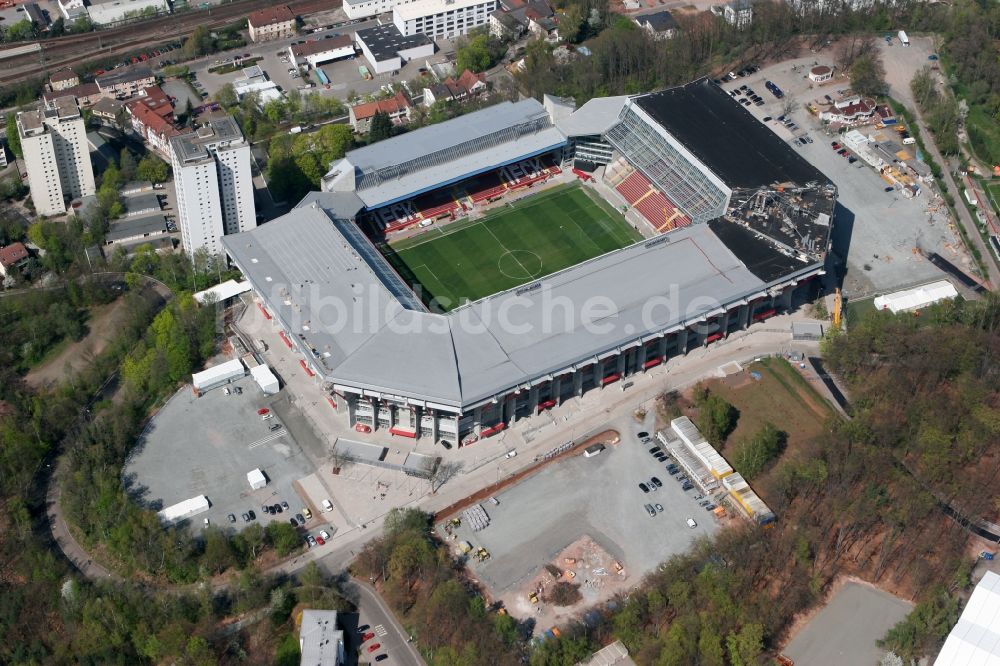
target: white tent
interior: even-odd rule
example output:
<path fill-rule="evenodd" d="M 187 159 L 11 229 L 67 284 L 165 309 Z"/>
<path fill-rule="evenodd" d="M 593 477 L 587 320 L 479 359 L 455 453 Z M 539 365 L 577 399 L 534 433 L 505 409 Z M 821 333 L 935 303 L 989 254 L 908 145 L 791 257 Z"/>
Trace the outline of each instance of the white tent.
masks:
<path fill-rule="evenodd" d="M 279 383 L 277 378 L 272 372 L 267 365 L 262 364 L 251 368 L 251 374 L 262 390 L 265 395 L 272 395 L 278 392 L 279 388 Z"/>
<path fill-rule="evenodd" d="M 158 515 L 161 521 L 167 523 L 178 521 L 207 511 L 211 507 L 207 498 L 203 494 L 168 507 L 159 512 Z"/>
<path fill-rule="evenodd" d="M 241 294 L 251 290 L 251 284 L 247 281 L 238 282 L 234 280 L 228 280 L 205 290 L 195 293 L 194 298 L 198 303 L 203 304 L 212 297 L 214 301 L 220 303 Z"/>
<path fill-rule="evenodd" d="M 258 468 L 257 468 L 247 473 L 247 479 L 251 487 L 255 490 L 263 488 L 267 485 L 267 480 L 262 471 Z"/>
<path fill-rule="evenodd" d="M 235 359 L 209 368 L 201 372 L 192 374 L 192 381 L 194 388 L 198 391 L 206 391 L 230 382 L 235 379 L 245 376 L 246 372 L 245 367 L 239 359 Z"/>
<path fill-rule="evenodd" d="M 936 666 L 1000 666 L 1000 575 L 988 571 L 977 585 L 956 625 L 950 633 L 934 664 Z"/>
<path fill-rule="evenodd" d="M 911 289 L 879 296 L 874 299 L 874 307 L 879 310 L 887 309 L 896 314 L 929 306 L 943 300 L 951 300 L 958 296 L 958 292 L 952 284 L 945 280 L 941 280 Z"/>

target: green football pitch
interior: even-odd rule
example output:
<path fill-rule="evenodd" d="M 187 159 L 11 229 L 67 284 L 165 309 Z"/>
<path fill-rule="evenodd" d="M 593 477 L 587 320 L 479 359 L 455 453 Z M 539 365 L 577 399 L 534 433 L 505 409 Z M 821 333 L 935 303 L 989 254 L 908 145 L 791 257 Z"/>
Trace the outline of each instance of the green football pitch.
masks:
<path fill-rule="evenodd" d="M 425 302 L 442 311 L 453 309 L 467 299 L 473 301 L 520 285 L 638 241 L 642 236 L 606 203 L 592 196 L 578 185 L 569 185 L 530 197 L 475 220 L 457 222 L 393 244 L 385 252 L 388 260 Z"/>

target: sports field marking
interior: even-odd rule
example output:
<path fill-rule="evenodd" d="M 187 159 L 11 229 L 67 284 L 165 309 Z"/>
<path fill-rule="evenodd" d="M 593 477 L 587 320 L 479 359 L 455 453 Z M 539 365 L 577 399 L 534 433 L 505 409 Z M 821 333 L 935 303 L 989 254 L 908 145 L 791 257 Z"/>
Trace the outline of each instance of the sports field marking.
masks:
<path fill-rule="evenodd" d="M 504 273 L 500 265 L 500 260 L 506 255 L 510 255 L 521 268 L 528 277 L 527 279 L 531 279 L 532 274 L 521 262 L 517 257 L 489 227 L 484 225 L 484 227 L 487 231 L 496 241 L 504 251 L 498 259 L 498 269 L 502 273 Z M 518 280 L 513 276 L 508 276 Z"/>

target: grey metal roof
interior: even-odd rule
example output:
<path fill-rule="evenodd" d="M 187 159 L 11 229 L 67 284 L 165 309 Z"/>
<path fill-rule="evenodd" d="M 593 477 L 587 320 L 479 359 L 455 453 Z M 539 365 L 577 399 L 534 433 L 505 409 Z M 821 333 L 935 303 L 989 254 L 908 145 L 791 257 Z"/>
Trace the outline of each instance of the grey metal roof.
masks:
<path fill-rule="evenodd" d="M 629 98 L 628 95 L 602 98 L 593 98 L 577 109 L 570 115 L 557 119 L 555 124 L 560 131 L 568 137 L 602 135 L 612 126 L 619 121 L 621 111 Z"/>
<path fill-rule="evenodd" d="M 563 145 L 566 139 L 549 121 L 544 108 L 534 98 L 515 103 L 505 102 L 459 117 L 448 122 L 429 126 L 358 149 L 348 152 L 343 161 L 331 169 L 331 173 L 344 166 L 353 167 L 359 196 L 370 209 L 464 177 L 498 167 L 517 159 Z M 477 145 L 477 141 L 488 135 L 535 121 L 541 123 L 541 129 L 531 133 L 512 136 L 509 140 Z M 374 187 L 362 187 L 362 180 L 366 175 L 385 170 L 399 168 L 401 173 L 389 179 L 383 179 Z M 459 154 L 436 159 L 443 151 L 462 151 L 464 145 L 468 148 Z"/>
<path fill-rule="evenodd" d="M 123 69 L 119 71 L 113 71 L 95 78 L 95 82 L 102 88 L 151 78 L 155 78 L 153 72 L 148 66 L 142 65 Z"/>
<path fill-rule="evenodd" d="M 336 218 L 351 220 L 364 208 L 364 202 L 353 192 L 324 192 L 310 191 L 294 208 L 309 207 L 315 202 L 332 216 Z"/>
<path fill-rule="evenodd" d="M 501 293 L 441 315 L 404 308 L 382 283 L 376 270 L 357 254 L 342 232 L 317 205 L 294 209 L 290 214 L 250 231 L 221 238 L 230 255 L 288 330 L 317 352 L 328 381 L 460 407 L 466 407 L 614 349 L 708 313 L 765 287 L 705 225 L 697 225 L 590 260 L 537 281 L 540 286 Z M 568 322 L 559 308 L 552 317 L 551 303 L 568 298 L 578 312 Z M 581 309 L 588 302 L 605 314 L 590 323 L 582 322 Z M 344 316 L 337 303 L 350 313 L 349 322 L 340 321 Z"/>
<path fill-rule="evenodd" d="M 355 35 L 357 40 L 365 45 L 376 61 L 384 61 L 395 57 L 402 51 L 429 44 L 431 40 L 425 35 L 419 32 L 413 35 L 403 35 L 393 23 L 387 23 L 356 31 Z"/>
<path fill-rule="evenodd" d="M 109 243 L 132 237 L 166 232 L 166 224 L 165 217 L 161 214 L 150 215 L 127 218 L 111 224 L 105 238 Z"/>

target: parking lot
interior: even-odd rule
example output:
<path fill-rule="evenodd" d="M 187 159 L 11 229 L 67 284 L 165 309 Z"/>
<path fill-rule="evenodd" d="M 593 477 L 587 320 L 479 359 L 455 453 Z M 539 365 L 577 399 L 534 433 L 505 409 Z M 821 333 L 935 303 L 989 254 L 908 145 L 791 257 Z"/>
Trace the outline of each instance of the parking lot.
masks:
<path fill-rule="evenodd" d="M 636 434 L 644 427 L 629 419 L 615 424 L 623 440 L 590 459 L 581 454 L 548 465 L 543 470 L 497 495 L 498 506 L 487 500 L 481 503 L 490 518 L 490 525 L 477 533 L 464 524 L 457 530 L 457 538 L 487 549 L 492 557 L 485 562 L 470 561 L 475 575 L 515 610 L 519 589 L 569 545 L 586 536 L 623 565 L 632 584 L 672 555 L 686 550 L 695 538 L 713 535 L 718 529 L 715 517 L 696 502 L 694 491 L 687 492 L 647 450 L 656 442 L 642 443 Z M 648 484 L 655 475 L 663 486 L 646 494 L 638 487 L 641 482 Z M 649 503 L 663 508 L 651 517 L 643 506 Z M 698 526 L 690 528 L 685 521 L 692 517 Z"/>
<path fill-rule="evenodd" d="M 832 64 L 832 53 L 811 55 L 766 67 L 752 75 L 723 83 L 724 90 L 732 90 L 748 84 L 765 103 L 761 106 L 752 104 L 746 109 L 760 120 L 770 117 L 766 124 L 837 185 L 839 203 L 836 215 L 833 251 L 840 257 L 846 257 L 846 273 L 842 286 L 848 298 L 888 291 L 941 278 L 945 275 L 917 252 L 918 246 L 929 252 L 937 252 L 960 267 L 969 262 L 960 240 L 942 212 L 928 211 L 936 205 L 928 188 L 918 197 L 907 199 L 896 191 L 885 192 L 886 184 L 875 170 L 860 160 L 852 163 L 832 149 L 831 142 L 840 137 L 804 108 L 808 102 L 850 87 L 847 79 L 835 78 L 832 84 L 820 86 L 809 81 L 807 73 L 814 64 Z M 788 102 L 795 108 L 787 115 L 797 126 L 792 130 L 777 119 L 785 113 Z M 780 87 L 786 97 L 779 100 L 764 84 L 769 80 Z M 806 136 L 813 141 L 804 145 L 794 139 Z M 875 129 L 871 126 L 859 128 L 864 134 Z M 914 51 L 914 58 L 924 57 Z"/>
<path fill-rule="evenodd" d="M 229 527 L 228 514 L 233 513 L 237 519 L 234 529 L 244 527 L 243 513 L 253 510 L 257 520 L 266 525 L 271 520 L 287 520 L 307 506 L 294 490 L 292 483 L 314 471 L 310 461 L 288 430 L 280 415 L 264 421 L 257 411 L 262 408 L 272 409 L 283 402 L 282 394 L 266 397 L 251 378 L 247 377 L 229 385 L 230 395 L 219 387 L 196 398 L 188 386 L 173 396 L 151 422 L 126 465 L 124 473 L 131 490 L 142 493 L 139 501 L 157 510 L 198 495 L 206 495 L 211 505 L 210 511 L 191 518 L 191 527 L 196 531 L 202 529 L 205 517 L 214 525 Z M 263 489 L 253 490 L 247 480 L 247 472 L 260 467 L 269 482 Z M 264 513 L 261 506 L 279 504 L 287 501 L 290 510 L 273 516 Z M 314 518 L 309 526 L 314 532 L 320 528 L 318 507 L 310 506 Z"/>
<path fill-rule="evenodd" d="M 829 602 L 797 633 L 785 649 L 783 653 L 797 664 L 813 666 L 839 666 L 843 664 L 876 664 L 886 653 L 877 646 L 877 641 L 883 638 L 888 630 L 905 618 L 914 607 L 911 603 L 870 585 L 851 581 L 847 583 L 833 595 Z"/>

